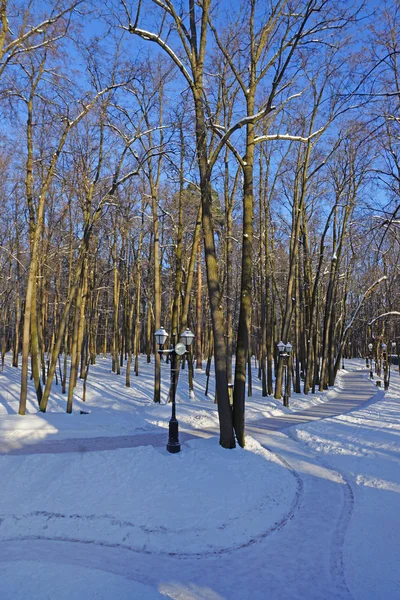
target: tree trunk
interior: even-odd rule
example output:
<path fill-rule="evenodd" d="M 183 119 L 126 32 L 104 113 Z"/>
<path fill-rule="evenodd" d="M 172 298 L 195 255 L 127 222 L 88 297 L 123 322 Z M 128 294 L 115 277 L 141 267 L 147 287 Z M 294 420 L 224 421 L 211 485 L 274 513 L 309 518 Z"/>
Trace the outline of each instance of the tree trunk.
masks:
<path fill-rule="evenodd" d="M 202 276 L 201 253 L 201 241 L 200 238 L 198 242 L 197 255 L 197 283 L 196 306 L 196 340 L 195 344 L 196 360 L 196 369 L 202 369 Z"/>

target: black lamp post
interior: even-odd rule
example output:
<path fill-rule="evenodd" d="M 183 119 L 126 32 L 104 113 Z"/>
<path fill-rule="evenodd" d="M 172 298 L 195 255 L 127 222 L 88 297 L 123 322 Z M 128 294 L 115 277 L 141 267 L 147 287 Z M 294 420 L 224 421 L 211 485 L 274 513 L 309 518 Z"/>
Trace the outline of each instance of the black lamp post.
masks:
<path fill-rule="evenodd" d="M 292 346 L 289 342 L 285 344 L 281 340 L 277 345 L 279 351 L 280 359 L 283 359 L 285 384 L 284 389 L 283 401 L 283 405 L 287 407 L 289 406 L 288 380 L 288 376 L 287 372 L 288 366 L 288 360 L 290 356 L 292 350 Z"/>
<path fill-rule="evenodd" d="M 382 365 L 382 349 L 381 345 L 378 339 L 377 344 L 375 361 L 376 365 L 376 370 L 375 368 L 378 377 L 380 378 L 381 377 Z"/>
<path fill-rule="evenodd" d="M 372 381 L 373 377 L 373 344 L 371 343 L 368 344 L 370 363 L 370 378 Z"/>
<path fill-rule="evenodd" d="M 187 356 L 188 362 L 188 371 L 189 393 L 189 397 L 194 399 L 193 384 L 193 363 L 191 353 L 191 347 L 195 336 L 189 328 L 186 328 L 184 332 L 181 335 L 181 342 L 185 345 L 186 349 Z"/>
<path fill-rule="evenodd" d="M 393 361 L 393 357 L 396 353 L 396 342 L 394 341 L 392 341 L 391 348 L 392 346 L 391 356 L 390 354 L 389 361 L 389 379 L 390 381 L 391 371 L 391 365 Z"/>
<path fill-rule="evenodd" d="M 386 344 L 382 343 L 381 347 L 382 353 L 383 362 L 384 376 L 384 389 L 387 390 L 389 389 L 389 380 L 390 374 L 389 369 L 388 352 L 388 348 Z"/>
<path fill-rule="evenodd" d="M 174 344 L 174 338 L 170 349 L 164 351 L 164 345 L 168 337 L 168 332 L 162 327 L 155 332 L 156 343 L 161 347 L 158 351 L 159 354 L 171 354 L 171 369 L 172 411 L 171 418 L 169 422 L 169 435 L 166 449 L 171 453 L 176 453 L 180 452 L 181 447 L 179 439 L 179 426 L 176 417 L 176 394 L 177 380 L 176 376 L 177 368 L 177 356 L 183 356 L 186 352 L 186 345 L 183 343 Z M 194 337 L 192 333 L 192 341 Z"/>

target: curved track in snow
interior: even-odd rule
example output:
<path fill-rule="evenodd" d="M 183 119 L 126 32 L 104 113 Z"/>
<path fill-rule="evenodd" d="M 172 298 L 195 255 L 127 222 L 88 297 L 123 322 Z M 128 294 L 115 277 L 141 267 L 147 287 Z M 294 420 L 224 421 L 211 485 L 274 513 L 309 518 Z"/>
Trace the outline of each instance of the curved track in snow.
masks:
<path fill-rule="evenodd" d="M 320 464 L 325 473 L 324 477 L 329 478 L 337 484 L 333 496 L 338 496 L 337 502 L 340 509 L 333 521 L 335 525 L 331 532 L 326 526 L 330 516 L 323 504 L 330 495 L 322 493 L 319 502 L 314 503 L 312 499 L 305 494 L 305 499 L 310 510 L 314 506 L 314 519 L 322 511 L 325 516 L 325 523 L 321 521 L 320 541 L 320 549 L 324 544 L 329 552 L 330 574 L 330 583 L 335 592 L 337 598 L 351 600 L 352 596 L 346 583 L 343 553 L 346 532 L 350 522 L 354 504 L 354 493 L 349 480 L 345 473 L 332 469 L 328 462 L 310 450 L 292 434 L 291 428 L 333 417 L 359 409 L 374 398 L 376 394 L 370 382 L 366 379 L 364 371 L 355 371 L 344 374 L 344 387 L 336 391 L 329 401 L 298 412 L 253 423 L 248 428 L 248 432 L 258 440 L 264 447 L 280 456 L 303 481 L 303 486 L 307 491 L 307 480 L 309 469 L 305 468 L 302 460 L 294 449 L 303 447 L 304 451 L 311 454 L 316 466 Z M 268 440 L 268 430 L 273 441 L 277 432 L 285 435 L 287 439 L 286 446 L 282 452 L 282 441 L 274 443 Z M 314 477 L 318 477 L 317 468 Z M 321 531 L 325 532 L 321 537 Z"/>
<path fill-rule="evenodd" d="M 82 565 L 120 575 L 170 593 L 170 598 L 220 600 L 233 598 L 239 600 L 289 600 L 303 598 L 310 600 L 351 600 L 351 595 L 346 584 L 343 560 L 343 546 L 352 511 L 354 499 L 352 488 L 345 474 L 330 468 L 328 464 L 292 435 L 291 427 L 334 416 L 359 408 L 373 397 L 374 391 L 362 371 L 344 374 L 344 388 L 326 403 L 282 417 L 262 420 L 248 425 L 247 433 L 255 438 L 268 450 L 276 454 L 284 465 L 291 470 L 297 481 L 297 490 L 288 514 L 278 523 L 242 546 L 205 554 L 157 554 L 153 562 L 154 553 L 139 549 L 121 540 L 121 544 L 109 544 L 103 541 L 77 539 L 73 537 L 22 536 L 17 539 L 0 540 L 0 560 L 19 560 L 29 552 L 44 562 L 62 562 L 69 565 Z M 84 452 L 118 447 L 131 447 L 146 444 L 147 433 L 140 436 L 124 436 L 119 442 L 112 438 L 79 440 L 85 445 Z M 70 443 L 66 440 L 55 444 L 50 452 L 57 452 L 56 445 L 61 452 L 76 451 L 77 440 Z M 148 443 L 162 446 L 165 442 L 165 434 L 156 434 Z M 35 448 L 27 447 L 10 454 L 35 453 Z"/>

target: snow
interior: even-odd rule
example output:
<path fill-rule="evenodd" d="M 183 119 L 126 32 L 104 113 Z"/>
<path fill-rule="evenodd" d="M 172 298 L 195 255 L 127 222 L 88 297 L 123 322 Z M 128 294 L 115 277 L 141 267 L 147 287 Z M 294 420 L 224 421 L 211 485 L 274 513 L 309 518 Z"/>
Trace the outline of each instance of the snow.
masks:
<path fill-rule="evenodd" d="M 18 415 L 19 387 L 20 371 L 10 366 L 11 356 L 7 359 L 6 371 L 0 374 L 0 451 L 2 442 L 7 441 L 14 446 L 46 439 L 64 439 L 72 437 L 85 437 L 108 436 L 153 431 L 168 427 L 171 410 L 167 402 L 169 386 L 169 366 L 162 363 L 162 393 L 161 404 L 153 403 L 153 364 L 146 364 L 144 357 L 140 357 L 139 378 L 131 372 L 131 388 L 125 388 L 125 370 L 121 368 L 121 376 L 110 373 L 110 358 L 98 358 L 96 365 L 90 367 L 87 388 L 87 403 L 82 402 L 82 382 L 78 380 L 72 415 L 65 416 L 66 399 L 61 393 L 60 386 L 53 385 L 47 413 L 39 413 L 32 387 L 27 401 L 27 414 L 21 419 Z M 204 370 L 195 370 L 194 389 L 194 398 L 190 398 L 186 369 L 180 373 L 177 395 L 177 412 L 180 425 L 198 429 L 218 428 L 217 406 L 214 402 L 215 393 L 214 376 L 210 377 L 208 397 L 204 395 L 206 376 Z M 257 370 L 253 367 L 253 398 L 246 398 L 246 421 L 250 422 L 259 418 L 289 413 L 310 405 L 318 404 L 326 399 L 327 393 L 310 395 L 296 394 L 290 400 L 290 409 L 283 407 L 281 400 L 274 400 L 271 396 L 267 399 L 261 397 L 261 383 L 257 378 Z M 81 415 L 81 410 L 92 414 Z M 328 394 L 334 393 L 334 387 Z"/>
<path fill-rule="evenodd" d="M 288 512 L 295 488 L 295 479 L 271 454 L 251 439 L 246 449 L 232 452 L 221 452 L 213 439 L 203 441 L 195 440 L 187 443 L 183 452 L 175 456 L 152 446 L 110 451 L 63 454 L 49 454 L 43 462 L 43 454 L 0 457 L 0 467 L 3 479 L 3 491 L 1 535 L 6 538 L 43 535 L 52 539 L 71 539 L 71 522 L 79 533 L 79 539 L 86 542 L 117 544 L 139 552 L 182 554 L 206 554 L 245 545 L 259 534 L 260 519 L 263 523 L 263 531 L 268 530 Z M 23 500 L 25 488 L 29 488 L 29 497 Z M 224 492 L 224 502 L 220 502 L 221 488 Z"/>
<path fill-rule="evenodd" d="M 96 600 L 108 600 L 112 589 L 113 597 L 119 600 L 132 600 L 132 598 L 140 598 L 148 600 L 158 600 L 166 598 L 150 587 L 133 581 L 127 588 L 126 578 L 94 569 L 90 569 L 77 565 L 52 564 L 50 569 L 43 570 L 41 562 L 33 560 L 18 560 L 18 566 L 24 576 L 19 578 L 16 574 L 16 563 L 12 561 L 0 562 L 0 589 L 2 593 L 2 598 L 39 598 L 43 600 L 53 600 L 56 592 L 58 600 L 77 600 L 83 597 L 82 593 L 83 587 L 90 595 L 85 598 L 96 598 Z"/>
<path fill-rule="evenodd" d="M 398 513 L 400 485 L 399 452 L 400 418 L 400 375 L 393 370 L 389 392 L 374 391 L 363 361 L 345 361 L 346 371 L 340 371 L 336 389 L 313 395 L 292 394 L 289 409 L 271 397 L 261 398 L 261 385 L 253 368 L 253 398 L 246 399 L 246 449 L 224 450 L 217 443 L 218 418 L 214 397 L 214 382 L 211 376 L 209 397 L 204 396 L 205 372 L 195 371 L 194 400 L 189 394 L 186 371 L 181 371 L 177 399 L 177 417 L 180 425 L 182 452 L 172 455 L 165 450 L 171 407 L 167 402 L 169 365 L 162 365 L 162 404 L 156 405 L 152 398 L 153 367 L 141 357 L 139 378 L 131 375 L 132 388 L 125 388 L 124 368 L 120 377 L 110 372 L 110 358 L 99 358 L 89 372 L 87 402 L 83 404 L 81 381 L 77 387 L 72 415 L 65 414 L 66 399 L 55 385 L 46 415 L 38 412 L 31 384 L 27 416 L 18 416 L 19 370 L 10 367 L 11 357 L 7 356 L 5 371 L 0 374 L 0 598 L 5 600 L 42 599 L 137 599 L 217 600 L 314 599 L 395 600 L 400 584 L 398 572 L 400 519 Z M 292 413 L 329 402 L 348 384 L 348 371 L 357 371 L 370 390 L 371 400 L 352 412 L 279 431 L 266 428 L 267 418 L 289 418 Z"/>
<path fill-rule="evenodd" d="M 327 422 L 312 423 L 297 431 L 298 438 L 304 442 L 316 453 L 323 456 L 333 468 L 346 475 L 346 479 L 354 495 L 354 506 L 346 539 L 344 557 L 351 594 L 356 598 L 394 598 L 400 591 L 400 576 L 398 568 L 400 561 L 400 547 L 399 543 L 400 525 L 399 501 L 400 485 L 400 413 L 399 409 L 400 385 L 398 374 L 392 374 L 391 385 L 386 393 L 378 392 L 379 400 L 353 413 L 342 415 Z"/>

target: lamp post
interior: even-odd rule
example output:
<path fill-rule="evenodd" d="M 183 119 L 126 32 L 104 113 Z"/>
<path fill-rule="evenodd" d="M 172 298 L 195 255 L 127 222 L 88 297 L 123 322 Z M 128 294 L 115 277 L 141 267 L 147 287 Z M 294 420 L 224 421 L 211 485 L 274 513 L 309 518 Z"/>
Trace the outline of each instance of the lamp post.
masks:
<path fill-rule="evenodd" d="M 376 370 L 375 368 L 378 377 L 381 377 L 382 365 L 382 351 L 381 342 L 380 344 L 378 339 L 377 343 L 375 360 Z"/>
<path fill-rule="evenodd" d="M 186 328 L 184 332 L 181 335 L 181 342 L 185 345 L 186 349 L 188 365 L 188 373 L 189 393 L 189 397 L 194 400 L 193 381 L 193 364 L 191 350 L 191 346 L 193 342 L 195 336 L 189 328 Z"/>
<path fill-rule="evenodd" d="M 384 390 L 388 390 L 389 388 L 390 371 L 389 370 L 388 349 L 387 345 L 383 342 L 381 346 L 382 352 L 383 361 L 384 377 Z"/>
<path fill-rule="evenodd" d="M 285 383 L 283 399 L 283 405 L 287 407 L 289 406 L 288 380 L 287 370 L 288 366 L 288 360 L 290 356 L 292 350 L 292 346 L 289 341 L 285 344 L 281 340 L 277 345 L 279 351 L 280 359 L 283 359 Z"/>
<path fill-rule="evenodd" d="M 371 343 L 368 344 L 370 363 L 370 378 L 372 381 L 373 377 L 373 344 Z"/>
<path fill-rule="evenodd" d="M 397 364 L 399 375 L 400 373 L 400 343 L 398 346 L 396 342 L 397 363 Z"/>
<path fill-rule="evenodd" d="M 392 345 L 391 343 L 392 348 L 389 365 L 389 378 L 390 380 L 391 370 L 391 365 L 393 361 L 393 357 L 396 353 L 396 348 L 397 346 L 395 341 L 392 341 Z M 393 364 L 395 364 L 394 362 Z"/>
<path fill-rule="evenodd" d="M 376 367 L 376 371 L 378 379 L 377 378 L 376 385 L 377 387 L 381 387 L 382 368 L 382 364 L 384 348 L 386 348 L 386 344 L 383 343 L 378 341 L 376 349 L 376 357 L 375 361 Z M 385 366 L 384 369 L 384 380 L 386 379 L 385 374 Z"/>
<path fill-rule="evenodd" d="M 172 409 L 171 418 L 169 422 L 169 435 L 166 447 L 169 453 L 176 453 L 180 452 L 181 447 L 179 439 L 179 426 L 176 417 L 176 388 L 177 356 L 183 356 L 187 351 L 187 346 L 183 343 L 178 343 L 175 345 L 174 334 L 173 337 L 173 342 L 170 349 L 164 350 L 164 345 L 169 335 L 163 327 L 155 332 L 156 343 L 161 347 L 158 351 L 159 354 L 171 354 L 171 371 Z M 188 345 L 192 343 L 194 336 L 192 333 L 192 337 Z"/>

